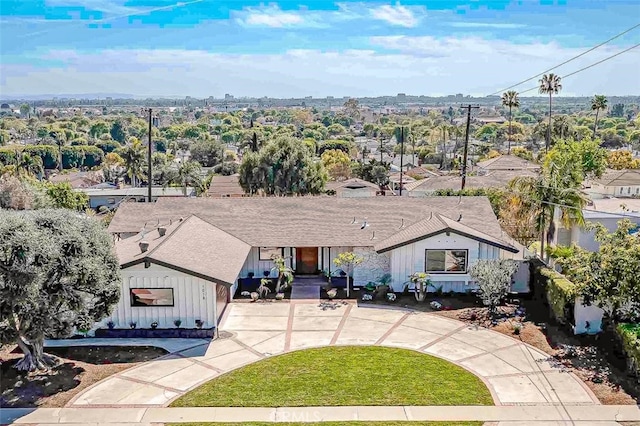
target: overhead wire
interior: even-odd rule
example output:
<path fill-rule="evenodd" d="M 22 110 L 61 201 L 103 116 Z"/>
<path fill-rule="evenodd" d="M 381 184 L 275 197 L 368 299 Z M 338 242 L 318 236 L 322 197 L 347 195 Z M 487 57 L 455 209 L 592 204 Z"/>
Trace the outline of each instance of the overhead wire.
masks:
<path fill-rule="evenodd" d="M 640 23 L 630 28 L 587 50 L 561 63 L 542 72 L 531 77 L 521 81 L 506 88 L 492 93 L 486 96 L 488 97 L 496 95 L 508 90 L 516 87 L 528 82 L 556 69 L 577 59 L 620 37 L 640 27 Z M 614 55 L 613 57 L 618 55 Z M 564 76 L 565 78 L 568 76 Z M 529 91 L 534 89 L 530 89 Z"/>

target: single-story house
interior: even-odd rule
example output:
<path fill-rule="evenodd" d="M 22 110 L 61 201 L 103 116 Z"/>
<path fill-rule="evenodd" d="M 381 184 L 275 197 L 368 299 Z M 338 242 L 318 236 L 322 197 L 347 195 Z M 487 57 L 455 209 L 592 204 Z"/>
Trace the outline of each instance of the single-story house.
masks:
<path fill-rule="evenodd" d="M 479 174 L 500 171 L 526 171 L 535 172 L 540 170 L 540 165 L 519 157 L 512 155 L 500 155 L 500 156 L 479 162 L 476 165 L 476 169 Z"/>
<path fill-rule="evenodd" d="M 78 188 L 77 191 L 84 192 L 89 198 L 89 207 L 93 209 L 98 210 L 103 207 L 110 209 L 117 207 L 121 202 L 146 202 L 148 197 L 148 188 L 144 187 L 130 187 L 128 188 L 118 188 L 114 189 L 106 188 Z M 178 197 L 182 198 L 195 195 L 195 188 L 187 187 L 185 196 L 185 189 L 180 187 L 152 187 L 152 192 L 151 197 L 154 202 L 161 198 L 169 197 L 174 198 Z"/>
<path fill-rule="evenodd" d="M 406 184 L 403 194 L 410 197 L 422 197 L 431 196 L 437 190 L 461 190 L 461 176 L 457 175 L 444 175 L 442 176 L 436 176 Z M 526 169 L 517 171 L 513 170 L 499 170 L 493 171 L 480 175 L 468 175 L 465 184 L 465 189 L 475 189 L 504 188 L 512 180 L 517 177 L 524 176 L 536 176 L 535 172 Z"/>
<path fill-rule="evenodd" d="M 237 174 L 227 176 L 213 176 L 211 182 L 208 192 L 208 197 L 243 197 L 247 195 L 240 185 L 239 182 L 239 175 Z"/>
<path fill-rule="evenodd" d="M 606 198 L 602 199 L 594 199 L 583 211 L 584 221 L 593 224 L 602 224 L 610 232 L 616 231 L 619 221 L 626 219 L 640 226 L 640 199 L 624 198 Z M 590 251 L 597 251 L 601 244 L 595 240 L 595 231 L 575 225 L 568 229 L 563 227 L 558 220 L 558 227 L 555 233 L 553 244 L 567 246 L 576 245 Z"/>
<path fill-rule="evenodd" d="M 593 199 L 611 197 L 640 197 L 640 170 L 616 170 L 608 169 L 601 178 L 594 179 L 584 185 L 584 191 Z"/>
<path fill-rule="evenodd" d="M 325 190 L 330 191 L 339 197 L 369 197 L 376 196 L 380 190 L 378 186 L 370 182 L 357 178 L 352 178 L 340 181 L 331 181 L 326 183 Z"/>
<path fill-rule="evenodd" d="M 104 182 L 104 176 L 102 172 L 89 171 L 87 172 L 81 172 L 61 173 L 50 176 L 48 180 L 53 183 L 68 182 L 73 189 L 86 188 L 90 188 L 95 186 Z"/>
<path fill-rule="evenodd" d="M 122 296 L 114 316 L 120 325 L 129 321 L 159 322 L 161 327 L 179 317 L 185 325 L 199 319 L 215 326 L 225 306 L 234 297 L 239 279 L 252 275 L 276 277 L 271 256 L 280 253 L 297 275 L 313 275 L 325 271 L 336 274 L 337 268 L 332 261 L 342 252 L 353 252 L 362 257 L 363 262 L 350 271 L 354 287 L 360 287 L 389 273 L 394 291 L 402 291 L 410 275 L 416 272 L 430 272 L 433 283 L 444 291 L 465 291 L 476 287 L 467 271 L 478 259 L 521 258 L 522 252 L 501 229 L 486 197 L 432 197 L 428 201 L 401 197 L 336 198 L 317 197 L 248 197 L 244 198 L 221 198 L 161 199 L 151 204 L 123 204 L 117 211 L 108 229 L 117 237 L 116 248 L 123 274 Z"/>

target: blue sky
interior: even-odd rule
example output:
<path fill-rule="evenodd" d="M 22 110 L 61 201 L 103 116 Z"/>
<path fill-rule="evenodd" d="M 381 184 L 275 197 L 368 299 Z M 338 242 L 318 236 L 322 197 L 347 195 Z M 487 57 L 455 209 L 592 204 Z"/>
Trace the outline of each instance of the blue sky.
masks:
<path fill-rule="evenodd" d="M 543 71 L 635 25 L 640 23 L 640 0 L 456 0 L 369 2 L 308 0 L 269 2 L 206 0 L 1 0 L 0 5 L 0 95 L 115 92 L 139 95 L 223 96 L 226 92 L 239 96 L 373 96 L 399 93 L 442 95 L 453 93 L 487 95 Z M 640 47 L 564 81 L 563 95 L 640 94 Z M 559 69 L 555 72 L 562 76 L 640 42 L 640 27 L 607 45 Z M 537 85 L 534 80 L 515 89 L 523 91 Z"/>

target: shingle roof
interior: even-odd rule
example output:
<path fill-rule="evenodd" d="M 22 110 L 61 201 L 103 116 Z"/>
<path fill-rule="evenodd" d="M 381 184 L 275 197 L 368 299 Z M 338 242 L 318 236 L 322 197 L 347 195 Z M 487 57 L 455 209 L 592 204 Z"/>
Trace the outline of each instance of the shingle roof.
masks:
<path fill-rule="evenodd" d="M 250 245 L 197 217 L 192 215 L 183 220 L 178 220 L 166 225 L 166 233 L 161 237 L 157 229 L 140 236 L 126 239 L 116 242 L 116 251 L 122 268 L 147 261 L 171 268 L 179 270 L 216 282 L 227 285 L 233 285 L 251 249 Z M 149 245 L 147 252 L 142 252 L 139 246 L 140 241 L 147 241 Z"/>
<path fill-rule="evenodd" d="M 408 227 L 436 213 L 453 218 L 463 214 L 462 224 L 498 239 L 502 238 L 502 231 L 487 197 L 435 197 L 423 198 L 401 197 L 330 198 L 326 197 L 270 197 L 162 199 L 150 204 L 123 204 L 117 211 L 109 227 L 111 233 L 139 232 L 146 224 L 148 228 L 153 228 L 156 222 L 164 223 L 194 214 L 203 220 L 253 246 L 300 247 L 352 246 L 371 247 L 399 232 L 402 225 Z M 367 226 L 361 229 L 365 218 Z"/>
<path fill-rule="evenodd" d="M 519 251 L 506 241 L 486 234 L 461 223 L 463 219 L 462 215 L 458 216 L 461 221 L 453 220 L 440 214 L 436 213 L 412 225 L 384 240 L 378 243 L 374 247 L 377 252 L 385 252 L 404 245 L 424 239 L 434 235 L 449 231 L 461 235 L 516 253 Z"/>
<path fill-rule="evenodd" d="M 601 178 L 594 179 L 594 181 L 604 186 L 631 186 L 640 185 L 640 170 L 631 170 L 627 169 L 623 170 L 617 170 L 607 169 Z"/>
<path fill-rule="evenodd" d="M 484 175 L 475 175 L 467 176 L 465 188 L 470 189 L 493 188 L 505 187 L 513 178 L 520 176 L 537 176 L 533 170 L 500 170 L 492 171 Z M 447 176 L 436 176 L 421 180 L 411 184 L 406 185 L 405 189 L 409 191 L 433 191 L 443 189 L 460 189 L 461 181 L 461 176 L 445 175 Z"/>
<path fill-rule="evenodd" d="M 246 195 L 239 183 L 239 175 L 235 175 L 225 176 L 213 176 L 210 187 L 208 191 L 208 195 L 213 197 L 217 197 L 229 195 Z"/>
<path fill-rule="evenodd" d="M 539 165 L 532 162 L 513 155 L 503 155 L 477 163 L 477 167 L 488 170 L 524 170 L 522 169 L 536 170 L 540 168 Z"/>

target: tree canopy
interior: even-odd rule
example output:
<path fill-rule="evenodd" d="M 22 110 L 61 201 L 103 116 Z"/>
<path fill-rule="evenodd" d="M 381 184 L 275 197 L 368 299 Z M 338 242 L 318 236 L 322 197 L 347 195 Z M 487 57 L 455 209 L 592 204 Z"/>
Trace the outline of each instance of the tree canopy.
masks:
<path fill-rule="evenodd" d="M 18 211 L 0 210 L 0 343 L 5 344 L 17 343 L 25 355 L 15 368 L 31 371 L 55 366 L 56 359 L 43 353 L 44 338 L 68 337 L 74 329 L 85 330 L 110 313 L 113 305 L 119 300 L 119 264 L 113 250 L 113 242 L 101 223 L 94 219 L 81 216 L 71 210 L 46 210 Z"/>

